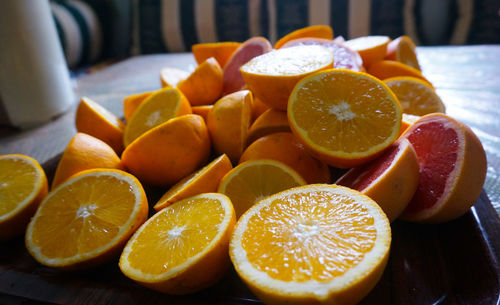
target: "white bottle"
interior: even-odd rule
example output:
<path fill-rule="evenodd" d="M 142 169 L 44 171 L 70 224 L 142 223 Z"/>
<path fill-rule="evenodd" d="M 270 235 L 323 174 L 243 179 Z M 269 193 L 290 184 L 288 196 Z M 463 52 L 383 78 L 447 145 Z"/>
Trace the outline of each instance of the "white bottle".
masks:
<path fill-rule="evenodd" d="M 58 37 L 54 21 L 52 17 L 48 0 L 0 0 L 0 100 L 11 125 L 23 128 L 33 127 L 47 121 L 68 109 L 76 101 L 70 80 L 69 73 Z"/>

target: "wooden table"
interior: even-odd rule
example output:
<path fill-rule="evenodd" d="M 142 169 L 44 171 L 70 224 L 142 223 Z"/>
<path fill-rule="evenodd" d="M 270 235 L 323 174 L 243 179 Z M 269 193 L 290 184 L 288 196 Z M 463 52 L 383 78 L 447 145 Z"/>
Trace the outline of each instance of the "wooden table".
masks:
<path fill-rule="evenodd" d="M 370 304 L 449 304 L 500 304 L 500 222 L 497 214 L 500 208 L 500 46 L 466 46 L 462 47 L 419 47 L 418 53 L 424 75 L 433 83 L 446 106 L 448 114 L 468 124 L 480 138 L 487 152 L 488 164 L 487 177 L 481 197 L 468 214 L 457 220 L 440 226 L 424 226 L 395 222 L 393 226 L 393 246 L 390 261 L 382 280 L 363 303 Z M 0 246 L 0 303 L 16 302 L 20 300 L 36 300 L 52 303 L 70 303 L 79 304 L 108 303 L 153 304 L 168 300 L 170 304 L 255 304 L 253 296 L 232 272 L 213 289 L 193 297 L 171 298 L 141 288 L 122 276 L 114 264 L 107 265 L 96 270 L 81 274 L 71 274 L 59 273 L 36 264 L 25 252 L 21 240 L 16 240 Z M 75 79 L 76 96 L 86 96 L 100 103 L 118 116 L 123 117 L 122 100 L 127 95 L 160 88 L 159 73 L 160 69 L 167 66 L 193 70 L 195 63 L 191 54 L 170 54 L 134 57 L 96 72 L 80 76 Z M 0 154 L 21 153 L 34 157 L 49 170 L 53 170 L 60 155 L 75 132 L 74 121 L 75 104 L 71 111 L 38 128 L 22 131 L 0 127 Z M 102 269 L 110 274 L 102 277 Z"/>

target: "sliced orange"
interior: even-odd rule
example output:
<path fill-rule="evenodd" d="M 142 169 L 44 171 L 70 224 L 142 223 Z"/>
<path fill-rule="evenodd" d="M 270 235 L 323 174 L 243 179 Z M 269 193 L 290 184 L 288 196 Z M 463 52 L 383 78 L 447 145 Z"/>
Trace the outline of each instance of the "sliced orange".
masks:
<path fill-rule="evenodd" d="M 164 87 L 173 87 L 173 88 L 177 87 L 178 83 L 183 80 L 187 78 L 190 74 L 190 73 L 184 70 L 179 69 L 171 67 L 166 67 L 160 70 L 160 76 L 161 86 Z"/>
<path fill-rule="evenodd" d="M 120 258 L 119 267 L 126 276 L 147 287 L 169 294 L 183 294 L 192 293 L 213 285 L 224 275 L 230 264 L 228 253 L 229 240 L 235 224 L 235 213 L 229 198 L 221 194 L 210 193 L 199 195 L 185 199 L 165 208 L 157 213 L 141 226 L 127 244 Z"/>
<path fill-rule="evenodd" d="M 391 222 L 399 217 L 408 204 L 416 190 L 419 180 L 419 166 L 417 156 L 411 144 L 405 139 L 393 143 L 379 158 L 368 163 L 350 170 L 334 183 L 341 185 L 357 190 L 373 199 L 383 210 Z"/>
<path fill-rule="evenodd" d="M 316 157 L 333 166 L 341 168 L 347 168 L 359 165 L 375 158 L 386 148 L 395 141 L 400 132 L 402 112 L 401 107 L 397 99 L 390 89 L 381 81 L 365 73 L 339 69 L 333 69 L 316 73 L 301 80 L 297 85 L 291 95 L 288 107 L 288 115 L 290 126 L 293 132 Z"/>
<path fill-rule="evenodd" d="M 365 68 L 369 68 L 373 63 L 384 59 L 385 55 L 386 55 L 387 47 L 391 40 L 388 36 L 363 36 L 365 37 L 354 38 L 343 43 L 351 49 L 358 52 L 362 59 Z"/>
<path fill-rule="evenodd" d="M 406 76 L 418 78 L 426 82 L 429 86 L 433 87 L 431 83 L 424 77 L 420 71 L 411 67 L 400 62 L 389 60 L 382 60 L 374 63 L 368 68 L 367 72 L 372 75 L 382 80 L 385 80 L 389 78 L 400 76 Z"/>
<path fill-rule="evenodd" d="M 438 112 L 445 113 L 445 106 L 441 99 L 430 85 L 419 78 L 404 76 L 398 76 L 400 77 L 395 77 L 384 80 L 387 86 L 391 89 L 398 99 L 404 113 L 419 116 L 431 113 Z"/>
<path fill-rule="evenodd" d="M 404 113 L 403 112 L 401 128 L 400 134 L 402 134 L 412 125 L 419 119 L 420 119 L 420 116 L 412 115 Z"/>
<path fill-rule="evenodd" d="M 205 121 L 207 117 L 209 112 L 213 109 L 213 105 L 204 105 L 200 106 L 193 106 L 192 109 L 193 114 L 195 114 L 199 115 L 205 119 Z"/>
<path fill-rule="evenodd" d="M 289 95 L 298 81 L 310 74 L 326 69 L 333 68 L 333 52 L 326 47 L 314 45 L 307 45 L 285 48 L 264 54 L 254 58 L 242 66 L 240 70 L 244 80 L 250 91 L 263 102 L 274 108 L 281 110 L 286 110 Z"/>
<path fill-rule="evenodd" d="M 385 59 L 391 60 L 395 60 L 414 68 L 420 71 L 420 67 L 416 53 L 416 47 L 414 43 L 409 36 L 403 35 L 394 40 L 389 43 L 387 47 L 387 51 Z"/>
<path fill-rule="evenodd" d="M 124 98 L 123 103 L 124 117 L 127 122 L 129 121 L 135 111 L 145 99 L 146 99 L 154 93 L 154 91 L 151 91 L 147 92 L 136 94 L 131 95 Z"/>
<path fill-rule="evenodd" d="M 208 113 L 206 121 L 213 143 L 215 151 L 219 154 L 227 154 L 233 163 L 238 161 L 245 147 L 251 116 L 252 95 L 250 91 L 246 90 L 242 90 L 223 97 L 215 103 L 212 110 Z"/>
<path fill-rule="evenodd" d="M 25 239 L 27 248 L 30 254 L 41 264 L 52 267 L 66 269 L 73 269 L 86 268 L 100 264 L 111 259 L 120 252 L 128 239 L 132 234 L 147 218 L 148 208 L 147 200 L 142 186 L 135 177 L 123 171 L 108 169 L 94 169 L 78 173 L 53 191 L 45 198 L 28 226 Z"/>
<path fill-rule="evenodd" d="M 283 45 L 289 41 L 296 39 L 309 37 L 310 38 L 319 38 L 331 40 L 333 39 L 333 30 L 330 26 L 326 25 L 313 25 L 298 29 L 284 36 L 275 43 L 274 48 L 277 49 L 281 48 Z"/>
<path fill-rule="evenodd" d="M 123 167 L 120 159 L 113 149 L 108 145 L 99 139 L 83 133 L 77 133 L 71 139 L 62 155 L 57 167 L 51 187 L 52 190 L 75 174 L 84 170 L 99 168 L 123 169 Z"/>
<path fill-rule="evenodd" d="M 223 68 L 231 56 L 234 52 L 242 43 L 236 42 L 216 42 L 214 43 L 201 43 L 192 45 L 191 49 L 197 63 L 199 64 L 211 57 L 214 57 L 222 68 Z"/>
<path fill-rule="evenodd" d="M 240 159 L 240 163 L 251 160 L 264 159 L 270 159 L 279 161 L 289 166 L 299 173 L 308 183 L 331 183 L 330 171 L 327 164 L 311 156 L 299 139 L 290 132 L 279 132 L 264 136 L 256 140 L 245 149 Z"/>
<path fill-rule="evenodd" d="M 306 181 L 294 170 L 283 163 L 273 160 L 266 160 L 262 159 L 244 162 L 239 165 L 227 173 L 223 178 L 219 185 L 218 192 L 226 195 L 231 199 L 236 213 L 236 217 L 239 217 L 255 203 L 269 196 L 284 190 L 298 186 L 305 185 Z"/>
<path fill-rule="evenodd" d="M 10 239 L 23 233 L 30 219 L 35 213 L 42 199 L 47 195 L 48 189 L 47 179 L 44 171 L 37 161 L 29 156 L 17 154 L 0 155 L 0 241 Z"/>
<path fill-rule="evenodd" d="M 123 136 L 125 125 L 119 118 L 99 104 L 85 97 L 83 97 L 80 102 L 76 111 L 75 122 L 77 131 L 91 135 L 103 141 L 113 148 L 118 155 L 123 151 Z"/>
<path fill-rule="evenodd" d="M 192 112 L 190 104 L 183 94 L 177 88 L 167 87 L 156 92 L 146 99 L 143 102 L 134 113 L 127 125 L 126 125 L 123 137 L 123 142 L 126 147 L 131 144 L 134 140 L 147 131 L 171 119 L 185 114 L 189 114 Z"/>
<path fill-rule="evenodd" d="M 261 137 L 272 133 L 281 132 L 291 132 L 288 122 L 288 118 L 286 112 L 274 109 L 269 109 L 263 113 L 254 121 L 250 127 L 247 139 L 247 145 L 251 144 L 252 142 Z"/>
<path fill-rule="evenodd" d="M 258 98 L 254 97 L 253 99 L 252 108 L 252 118 L 253 122 L 255 120 L 262 114 L 269 109 L 271 109 L 272 108 L 268 105 L 264 103 Z"/>
<path fill-rule="evenodd" d="M 184 93 L 191 105 L 195 106 L 202 105 L 212 104 L 221 96 L 223 85 L 223 76 L 221 67 L 213 57 L 211 57 L 200 63 L 194 71 L 185 79 L 180 81 L 177 85 L 180 91 Z"/>
<path fill-rule="evenodd" d="M 173 185 L 186 176 L 190 174 L 203 164 L 209 157 L 211 146 L 210 136 L 203 118 L 197 115 L 188 114 L 168 120 L 168 121 L 148 131 L 131 143 L 124 151 L 122 155 L 122 161 L 124 166 L 144 183 L 152 184 L 162 186 Z"/>
<path fill-rule="evenodd" d="M 248 210 L 239 220 L 230 242 L 230 256 L 236 271 L 249 288 L 266 304 L 357 304 L 376 284 L 382 275 L 388 259 L 391 240 L 391 229 L 388 219 L 378 205 L 370 198 L 346 187 L 331 185 L 307 185 L 278 193 L 261 201 Z"/>
<path fill-rule="evenodd" d="M 226 173 L 232 169 L 232 164 L 228 157 L 224 154 L 223 154 L 201 169 L 189 175 L 181 180 L 169 189 L 159 200 L 153 208 L 158 211 L 180 200 L 203 193 L 216 192 L 220 181 Z"/>

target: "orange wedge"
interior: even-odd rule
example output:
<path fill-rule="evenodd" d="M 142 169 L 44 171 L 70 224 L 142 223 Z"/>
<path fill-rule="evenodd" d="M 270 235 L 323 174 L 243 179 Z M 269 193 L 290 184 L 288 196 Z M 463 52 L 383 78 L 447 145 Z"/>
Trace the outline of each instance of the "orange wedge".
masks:
<path fill-rule="evenodd" d="M 385 59 L 398 61 L 409 66 L 418 70 L 420 70 L 420 67 L 416 53 L 416 47 L 414 43 L 409 36 L 403 35 L 394 40 L 389 43 L 387 47 L 387 51 Z"/>
<path fill-rule="evenodd" d="M 191 49 L 197 63 L 199 64 L 211 57 L 215 58 L 221 67 L 223 68 L 231 56 L 234 52 L 242 43 L 236 42 L 216 42 L 214 43 L 201 43 L 192 45 Z"/>
<path fill-rule="evenodd" d="M 402 112 L 398 100 L 389 88 L 381 81 L 370 75 L 360 72 L 354 72 L 350 70 L 335 69 L 316 73 L 301 80 L 294 89 L 290 97 L 288 108 L 288 115 L 290 126 L 293 132 L 316 157 L 333 166 L 341 168 L 347 168 L 359 165 L 375 158 L 386 148 L 395 141 L 400 132 Z"/>
<path fill-rule="evenodd" d="M 177 87 L 178 83 L 183 80 L 187 78 L 190 74 L 189 72 L 179 69 L 170 67 L 167 67 L 160 70 L 160 76 L 161 86 L 164 87 L 173 87 L 173 88 Z"/>
<path fill-rule="evenodd" d="M 387 86 L 391 89 L 398 99 L 401 105 L 403 112 L 411 115 L 422 116 L 426 114 L 437 112 L 445 113 L 445 106 L 440 98 L 429 84 L 418 78 L 401 76 L 399 77 L 395 77 L 384 80 Z"/>
<path fill-rule="evenodd" d="M 118 155 L 123 151 L 123 136 L 125 125 L 119 118 L 97 103 L 85 97 L 83 97 L 80 102 L 76 111 L 75 120 L 76 128 L 78 132 L 86 133 L 103 141 L 113 148 Z"/>
<path fill-rule="evenodd" d="M 122 249 L 126 242 L 132 234 L 147 218 L 148 208 L 147 200 L 142 186 L 135 177 L 123 171 L 108 169 L 95 169 L 82 172 L 74 176 L 54 190 L 44 199 L 28 226 L 25 239 L 26 247 L 31 255 L 41 264 L 52 267 L 66 269 L 73 269 L 86 268 L 103 263 L 115 257 Z"/>
<path fill-rule="evenodd" d="M 124 97 L 123 103 L 124 117 L 127 122 L 129 121 L 135 111 L 140 105 L 143 101 L 154 93 L 154 91 L 149 91 L 151 92 L 147 92 L 136 94 L 131 95 L 125 98 Z"/>
<path fill-rule="evenodd" d="M 268 105 L 264 103 L 258 98 L 254 97 L 253 99 L 252 108 L 252 118 L 253 122 L 255 120 L 262 114 L 269 109 L 271 109 L 272 108 Z"/>
<path fill-rule="evenodd" d="M 333 67 L 333 52 L 326 47 L 314 45 L 308 46 L 300 46 L 285 48 L 258 56 L 254 58 L 240 68 L 244 80 L 250 91 L 263 102 L 274 108 L 281 110 L 286 110 L 289 95 L 298 81 L 306 76 L 319 71 Z"/>
<path fill-rule="evenodd" d="M 165 208 L 153 216 L 142 226 L 137 231 L 127 244 L 120 258 L 119 267 L 126 276 L 147 287 L 169 294 L 183 294 L 192 293 L 213 285 L 224 275 L 230 264 L 228 253 L 229 240 L 235 224 L 235 213 L 229 198 L 221 194 L 208 193 L 199 195 L 185 199 Z"/>
<path fill-rule="evenodd" d="M 272 133 L 283 132 L 291 132 L 288 122 L 288 118 L 286 112 L 274 109 L 270 109 L 261 114 L 254 122 L 250 127 L 248 134 L 247 141 L 247 145 L 251 144 L 254 141 L 261 137 Z"/>
<path fill-rule="evenodd" d="M 84 170 L 99 168 L 119 169 L 123 169 L 120 158 L 111 147 L 99 139 L 83 133 L 77 133 L 71 139 L 62 155 L 57 167 L 51 187 L 52 190 L 75 174 Z"/>
<path fill-rule="evenodd" d="M 207 117 L 209 112 L 213 109 L 213 105 L 204 105 L 200 106 L 193 106 L 192 109 L 193 114 L 195 114 L 199 115 L 205 119 L 205 121 Z"/>
<path fill-rule="evenodd" d="M 412 115 L 404 113 L 403 113 L 402 117 L 402 121 L 400 134 L 402 134 L 412 125 L 419 119 L 420 119 L 420 116 Z"/>
<path fill-rule="evenodd" d="M 420 71 L 402 63 L 396 61 L 388 60 L 382 60 L 372 64 L 368 69 L 368 73 L 382 80 L 385 80 L 389 78 L 400 76 L 406 76 L 418 78 L 426 82 L 429 86 L 433 87 L 431 83 L 424 77 Z"/>
<path fill-rule="evenodd" d="M 282 163 L 274 160 L 253 160 L 242 163 L 227 173 L 223 178 L 219 185 L 218 192 L 226 195 L 231 199 L 236 213 L 237 219 L 254 204 L 259 201 L 271 195 L 290 188 L 307 184 L 305 181 L 295 170 Z"/>
<path fill-rule="evenodd" d="M 376 284 L 382 275 L 388 259 L 391 240 L 391 229 L 388 219 L 378 205 L 370 198 L 346 187 L 331 185 L 307 185 L 278 193 L 263 200 L 253 206 L 239 219 L 230 244 L 230 256 L 237 273 L 257 297 L 266 304 L 357 304 Z"/>
<path fill-rule="evenodd" d="M 126 147 L 131 144 L 134 140 L 147 131 L 171 119 L 185 114 L 189 114 L 192 112 L 190 104 L 183 94 L 177 89 L 171 87 L 167 87 L 156 92 L 147 98 L 137 109 L 126 126 L 123 137 L 123 142 Z"/>
<path fill-rule="evenodd" d="M 159 200 L 153 208 L 158 211 L 180 200 L 203 193 L 216 192 L 220 181 L 226 173 L 232 169 L 232 163 L 226 155 L 222 155 L 217 158 L 201 169 L 189 175 L 181 180 L 169 189 Z"/>
<path fill-rule="evenodd" d="M 296 39 L 309 37 L 326 39 L 331 40 L 333 39 L 333 30 L 330 26 L 324 25 L 311 25 L 313 26 L 308 26 L 294 31 L 284 36 L 275 43 L 274 48 L 279 50 L 283 45 L 289 41 Z"/>
<path fill-rule="evenodd" d="M 221 95 L 223 86 L 223 80 L 222 69 L 215 59 L 211 57 L 200 63 L 194 71 L 185 79 L 180 81 L 177 85 L 179 89 L 188 99 L 191 105 L 195 106 L 211 104 L 215 102 Z"/>
<path fill-rule="evenodd" d="M 386 55 L 387 47 L 390 42 L 390 38 L 386 36 L 363 36 L 365 37 L 354 38 L 343 43 L 351 49 L 358 52 L 362 59 L 365 68 L 369 68 L 373 63 L 384 59 L 385 55 Z"/>
<path fill-rule="evenodd" d="M 30 219 L 35 213 L 42 199 L 47 195 L 48 189 L 47 179 L 44 171 L 36 160 L 28 156 L 18 154 L 0 155 L 0 241 L 10 239 L 23 233 Z"/>

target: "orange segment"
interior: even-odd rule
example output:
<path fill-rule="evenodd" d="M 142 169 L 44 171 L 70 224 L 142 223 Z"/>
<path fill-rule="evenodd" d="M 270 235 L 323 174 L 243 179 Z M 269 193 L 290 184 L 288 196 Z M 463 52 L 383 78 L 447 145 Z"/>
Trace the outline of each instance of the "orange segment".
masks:
<path fill-rule="evenodd" d="M 177 89 L 168 87 L 154 93 L 143 102 L 134 113 L 130 120 L 126 126 L 123 137 L 123 142 L 126 147 L 131 144 L 134 140 L 147 131 L 175 117 L 191 113 L 191 107 L 188 101 L 182 93 Z"/>
<path fill-rule="evenodd" d="M 295 170 L 280 162 L 272 160 L 252 160 L 239 165 L 226 174 L 219 185 L 218 192 L 226 195 L 231 199 L 236 213 L 236 217 L 239 217 L 255 203 L 271 195 L 290 188 L 307 184 L 305 181 Z"/>
<path fill-rule="evenodd" d="M 421 70 L 419 65 L 418 60 L 416 53 L 416 47 L 414 43 L 409 36 L 403 35 L 392 41 L 388 44 L 387 48 L 386 59 L 390 60 L 394 60 L 400 62 L 418 70 Z"/>
<path fill-rule="evenodd" d="M 175 184 L 181 179 L 194 171 L 206 161 L 210 153 L 210 138 L 203 118 L 197 115 L 189 114 L 172 119 L 148 131 L 131 143 L 124 151 L 122 155 L 122 161 L 124 166 L 133 174 L 145 183 L 153 184 L 163 186 Z"/>
<path fill-rule="evenodd" d="M 256 120 L 259 116 L 269 109 L 271 109 L 272 108 L 268 105 L 264 103 L 258 98 L 254 97 L 253 99 L 252 108 L 252 120 Z"/>
<path fill-rule="evenodd" d="M 238 42 L 216 42 L 214 43 L 201 43 L 192 45 L 191 49 L 197 63 L 199 64 L 211 57 L 215 58 L 221 67 L 224 67 L 227 62 L 236 49 L 242 44 Z"/>
<path fill-rule="evenodd" d="M 291 40 L 308 37 L 320 38 L 324 39 L 333 40 L 333 30 L 330 26 L 324 25 L 311 25 L 313 26 L 308 26 L 294 31 L 284 36 L 275 43 L 274 48 L 277 49 L 281 48 L 284 44 Z"/>
<path fill-rule="evenodd" d="M 246 148 L 241 157 L 239 162 L 242 163 L 249 160 L 268 159 L 279 161 L 289 166 L 299 173 L 308 183 L 331 183 L 330 171 L 327 165 L 311 156 L 299 139 L 290 132 L 280 132 L 267 135 L 260 138 L 255 141 Z"/>
<path fill-rule="evenodd" d="M 73 269 L 91 267 L 109 260 L 119 253 L 127 240 L 138 227 L 146 220 L 148 209 L 147 201 L 143 188 L 137 179 L 131 175 L 122 171 L 109 169 L 95 169 L 79 173 L 58 187 L 45 198 L 28 226 L 26 234 L 26 246 L 30 254 L 40 263 L 47 266 L 66 269 Z"/>
<path fill-rule="evenodd" d="M 99 168 L 123 169 L 120 158 L 111 147 L 102 141 L 89 135 L 82 133 L 77 133 L 71 139 L 62 155 L 57 167 L 51 187 L 52 190 L 75 174 L 84 170 Z"/>
<path fill-rule="evenodd" d="M 291 129 L 294 133 L 315 156 L 334 167 L 347 168 L 357 166 L 374 158 L 395 141 L 399 134 L 401 122 L 401 108 L 397 99 L 388 87 L 381 81 L 367 74 L 348 70 L 335 69 L 319 72 L 305 78 L 298 83 L 291 95 L 288 107 L 288 116 Z"/>
<path fill-rule="evenodd" d="M 213 105 L 204 105 L 200 106 L 193 106 L 192 109 L 193 114 L 195 114 L 199 115 L 205 119 L 205 121 L 207 117 L 209 112 L 213 109 Z"/>
<path fill-rule="evenodd" d="M 190 74 L 189 72 L 179 69 L 170 67 L 167 67 L 160 70 L 160 76 L 161 86 L 164 87 L 173 87 L 173 88 L 177 87 L 178 83 L 183 80 L 187 78 Z"/>
<path fill-rule="evenodd" d="M 373 288 L 380 278 L 387 263 L 391 241 L 391 228 L 386 216 L 380 208 L 372 199 L 349 188 L 332 185 L 307 185 L 278 193 L 261 201 L 248 210 L 239 220 L 230 243 L 230 256 L 236 271 L 249 288 L 266 304 L 356 304 Z"/>
<path fill-rule="evenodd" d="M 291 132 L 288 122 L 288 118 L 286 112 L 274 109 L 270 109 L 261 114 L 251 126 L 249 130 L 247 141 L 247 145 L 251 144 L 254 141 L 261 137 L 272 133 L 283 132 Z"/>
<path fill-rule="evenodd" d="M 420 71 L 404 64 L 396 61 L 388 60 L 383 60 L 376 62 L 369 67 L 367 72 L 372 75 L 382 80 L 385 80 L 389 78 L 400 76 L 406 76 L 418 78 L 426 82 L 430 86 L 432 87 L 432 84 L 424 77 Z"/>
<path fill-rule="evenodd" d="M 124 97 L 123 103 L 124 117 L 127 122 L 129 121 L 135 111 L 145 99 L 146 99 L 154 93 L 154 91 L 149 91 L 151 92 L 147 92 L 136 94 L 131 95 L 125 98 Z"/>
<path fill-rule="evenodd" d="M 120 258 L 119 267 L 126 276 L 147 287 L 169 294 L 183 294 L 192 293 L 213 285 L 223 276 L 229 265 L 228 252 L 229 239 L 235 223 L 235 215 L 230 199 L 221 194 L 208 193 L 185 199 L 163 209 L 148 220 L 134 235 L 127 244 Z"/>
<path fill-rule="evenodd" d="M 44 171 L 36 160 L 28 156 L 18 154 L 0 155 L 0 241 L 10 239 L 23 233 L 30 219 L 35 213 L 42 199 L 47 195 L 48 189 L 47 179 Z"/>
<path fill-rule="evenodd" d="M 417 187 L 419 179 L 419 166 L 417 156 L 412 146 L 407 140 L 404 139 L 393 144 L 378 158 L 368 163 L 350 170 L 334 183 L 341 185 L 357 190 L 373 199 L 383 210 L 391 222 L 397 218 L 401 214 L 408 204 L 412 197 Z"/>
<path fill-rule="evenodd" d="M 254 58 L 240 68 L 244 80 L 250 91 L 263 102 L 274 108 L 281 110 L 286 110 L 289 95 L 298 81 L 308 75 L 324 69 L 333 68 L 333 52 L 326 47 L 312 45 L 308 46 L 300 46 L 285 48 L 258 56 Z"/>
<path fill-rule="evenodd" d="M 386 54 L 388 44 L 391 41 L 389 37 L 385 36 L 366 36 L 349 40 L 345 42 L 345 45 L 351 49 L 358 52 L 362 58 L 364 67 L 369 68 L 373 63 L 378 61 L 383 60 Z"/>
<path fill-rule="evenodd" d="M 181 180 L 169 189 L 159 200 L 153 208 L 158 211 L 180 200 L 203 193 L 216 192 L 220 181 L 226 173 L 232 169 L 232 163 L 226 155 L 222 155 L 217 158 L 201 169 L 189 175 Z"/>
<path fill-rule="evenodd" d="M 227 154 L 231 161 L 236 162 L 240 158 L 245 146 L 251 118 L 252 92 L 245 90 L 233 93 L 222 98 L 214 104 L 212 111 L 207 116 L 207 124 L 213 143 L 215 151 L 219 154 Z"/>
<path fill-rule="evenodd" d="M 445 106 L 440 98 L 429 84 L 417 78 L 401 76 L 399 77 L 395 77 L 384 80 L 387 86 L 391 89 L 398 99 L 401 105 L 403 112 L 408 114 L 420 116 L 431 113 L 438 112 L 445 113 Z"/>
<path fill-rule="evenodd" d="M 80 102 L 76 111 L 75 120 L 76 128 L 78 132 L 86 133 L 103 141 L 113 148 L 118 155 L 123 151 L 123 134 L 125 126 L 123 122 L 119 118 L 97 103 L 85 97 L 83 97 Z"/>
<path fill-rule="evenodd" d="M 197 67 L 186 79 L 180 81 L 177 85 L 180 91 L 184 93 L 192 106 L 201 105 L 212 104 L 220 97 L 223 86 L 223 80 L 222 69 L 215 59 L 212 57 L 206 60 L 199 65 Z"/>

